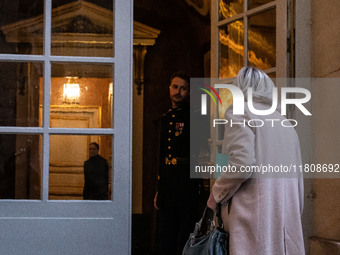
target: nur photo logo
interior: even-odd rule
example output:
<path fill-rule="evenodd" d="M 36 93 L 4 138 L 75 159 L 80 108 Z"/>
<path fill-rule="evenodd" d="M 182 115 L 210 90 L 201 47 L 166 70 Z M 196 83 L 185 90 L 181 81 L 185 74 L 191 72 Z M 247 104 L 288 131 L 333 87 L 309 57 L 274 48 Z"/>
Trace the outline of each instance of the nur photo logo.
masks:
<path fill-rule="evenodd" d="M 287 106 L 292 105 L 294 109 L 301 111 L 306 116 L 312 116 L 311 112 L 304 105 L 311 100 L 311 93 L 308 89 L 299 87 L 289 87 L 273 88 L 271 97 L 272 99 L 267 109 L 257 109 L 254 104 L 254 97 L 252 87 L 248 88 L 245 95 L 243 91 L 237 86 L 229 84 L 215 84 L 211 86 L 205 83 L 201 83 L 197 88 L 203 92 L 200 97 L 201 101 L 201 115 L 207 115 L 208 107 L 208 95 L 218 111 L 221 111 L 223 103 L 223 98 L 219 95 L 218 91 L 224 90 L 228 90 L 232 98 L 233 110 L 233 115 L 245 115 L 245 104 L 251 113 L 257 116 L 268 116 L 272 114 L 277 110 L 280 109 L 280 113 L 283 117 L 287 115 Z M 282 120 L 276 119 L 262 119 L 253 119 L 239 123 L 234 123 L 235 124 L 239 124 L 244 126 L 247 124 L 251 127 L 260 127 L 269 122 L 273 128 L 276 122 L 280 122 L 283 127 L 294 127 L 298 125 L 297 119 L 286 119 Z M 234 121 L 220 118 L 212 118 L 212 126 L 216 128 L 216 125 L 224 125 L 228 123 L 232 125 Z M 220 113 L 220 115 L 224 113 Z"/>

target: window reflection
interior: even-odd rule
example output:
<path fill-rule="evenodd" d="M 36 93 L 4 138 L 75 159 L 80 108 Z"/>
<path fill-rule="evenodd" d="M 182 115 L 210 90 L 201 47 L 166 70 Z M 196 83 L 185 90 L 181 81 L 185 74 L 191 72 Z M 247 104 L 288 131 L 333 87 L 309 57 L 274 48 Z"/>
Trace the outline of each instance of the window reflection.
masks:
<path fill-rule="evenodd" d="M 74 128 L 108 128 L 112 127 L 112 107 L 113 103 L 112 84 L 112 80 L 113 66 L 101 64 L 52 64 L 51 92 L 50 121 L 51 127 Z"/>
<path fill-rule="evenodd" d="M 42 81 L 39 85 L 39 79 L 42 75 L 42 63 L 22 62 L 0 62 L 0 113 L 0 126 L 7 126 L 34 127 L 39 126 L 39 101 L 42 102 L 42 96 L 38 94 L 40 89 L 42 92 Z"/>
<path fill-rule="evenodd" d="M 22 0 L 18 1 L 8 0 L 0 0 L 0 53 L 21 54 L 34 54 L 38 55 L 43 54 L 43 25 L 44 15 L 43 17 L 44 0 Z M 36 24 L 40 24 L 40 31 Z M 36 17 L 36 19 L 29 19 L 32 17 Z"/>
<path fill-rule="evenodd" d="M 41 199 L 41 171 L 42 167 L 41 160 L 41 136 L 37 135 L 28 135 L 2 134 L 0 137 L 0 199 Z"/>
<path fill-rule="evenodd" d="M 50 151 L 49 174 L 49 200 L 106 200 L 111 199 L 111 170 L 112 160 L 111 156 L 112 140 L 112 136 L 95 136 L 73 135 L 50 135 Z M 96 153 L 92 152 L 95 147 Z M 96 148 L 98 144 L 99 149 Z"/>
<path fill-rule="evenodd" d="M 87 1 L 65 0 L 52 0 L 51 40 L 51 55 L 76 56 L 113 57 L 113 1 L 91 0 Z M 44 7 L 44 0 L 22 0 L 18 1 L 8 0 L 0 0 L 0 53 L 21 54 L 29 54 L 42 55 L 44 47 L 44 17 L 43 13 Z"/>
<path fill-rule="evenodd" d="M 273 80 L 274 84 L 276 83 L 274 81 L 276 77 L 276 72 L 274 72 L 266 74 Z"/>
<path fill-rule="evenodd" d="M 236 76 L 239 70 L 243 67 L 244 63 L 244 45 L 243 47 L 244 39 L 244 26 L 243 21 L 239 20 L 222 27 L 219 31 L 219 49 L 220 47 L 219 56 L 219 78 L 225 78 L 232 77 Z"/>
<path fill-rule="evenodd" d="M 219 20 L 223 20 L 224 19 L 229 18 L 243 12 L 243 0 L 220 0 L 219 3 Z"/>
<path fill-rule="evenodd" d="M 263 70 L 265 70 L 276 66 L 276 8 L 268 11 L 249 17 L 248 43 L 248 64 L 255 66 Z"/>
<path fill-rule="evenodd" d="M 218 105 L 218 115 L 220 119 L 224 119 L 225 113 L 228 107 L 232 104 L 233 100 L 233 97 L 231 91 L 227 89 L 219 89 L 219 95 L 221 99 L 222 103 L 222 105 Z"/>
<path fill-rule="evenodd" d="M 248 64 L 259 68 L 265 70 L 276 66 L 276 10 L 274 9 L 249 17 L 248 42 Z M 237 21 L 224 26 L 219 31 L 220 53 L 219 60 L 219 64 L 220 68 L 219 73 L 219 78 L 224 78 L 235 77 L 240 69 L 243 67 L 244 55 L 244 40 L 243 42 L 244 34 L 244 25 L 242 21 Z"/>
<path fill-rule="evenodd" d="M 113 57 L 113 1 L 63 1 L 62 6 L 60 1 L 54 0 L 52 5 L 57 7 L 52 9 L 52 28 L 51 41 L 52 39 L 51 52 L 52 55 L 79 56 Z M 71 12 L 73 16 L 69 16 Z"/>

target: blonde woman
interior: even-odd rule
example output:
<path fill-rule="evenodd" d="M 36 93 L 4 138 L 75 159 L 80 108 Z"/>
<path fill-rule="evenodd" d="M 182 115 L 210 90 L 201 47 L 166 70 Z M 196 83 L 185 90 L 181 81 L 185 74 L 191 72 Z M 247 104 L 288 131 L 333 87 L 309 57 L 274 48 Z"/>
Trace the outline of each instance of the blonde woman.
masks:
<path fill-rule="evenodd" d="M 241 124 L 225 125 L 225 133 L 222 153 L 228 155 L 230 165 L 238 171 L 231 173 L 223 173 L 216 181 L 212 189 L 212 193 L 208 201 L 208 207 L 214 210 L 217 202 L 222 204 L 222 217 L 225 230 L 230 233 L 229 246 L 230 255 L 279 255 L 288 254 L 299 255 L 305 254 L 301 220 L 301 216 L 303 208 L 303 179 L 299 174 L 283 173 L 287 166 L 301 164 L 301 160 L 299 140 L 295 130 L 284 117 L 277 110 L 269 115 L 256 115 L 251 112 L 245 101 L 245 110 L 243 115 L 233 115 L 233 105 L 226 110 L 225 119 Z M 250 67 L 244 67 L 235 78 L 235 85 L 242 90 L 246 102 L 248 101 L 247 94 L 248 89 L 252 88 L 252 104 L 256 110 L 264 110 L 272 108 L 272 99 L 274 84 L 264 72 L 256 68 Z M 260 169 L 264 166 L 275 168 L 278 172 L 264 174 L 250 169 Z M 284 120 L 285 126 L 281 125 Z"/>

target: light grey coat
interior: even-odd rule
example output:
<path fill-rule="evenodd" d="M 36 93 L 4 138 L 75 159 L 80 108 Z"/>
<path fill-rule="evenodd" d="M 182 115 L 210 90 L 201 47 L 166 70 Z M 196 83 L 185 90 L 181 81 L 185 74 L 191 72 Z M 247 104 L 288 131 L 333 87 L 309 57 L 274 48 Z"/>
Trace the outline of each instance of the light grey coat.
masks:
<path fill-rule="evenodd" d="M 300 173 L 284 175 L 290 178 L 276 177 L 272 177 L 258 173 L 223 173 L 216 181 L 212 189 L 212 193 L 216 202 L 222 202 L 222 216 L 225 230 L 230 233 L 230 255 L 279 255 L 283 254 L 296 255 L 305 254 L 301 220 L 301 216 L 303 208 L 303 180 Z M 301 158 L 299 140 L 294 128 L 290 127 L 282 127 L 281 121 L 284 121 L 284 125 L 288 126 L 289 122 L 277 111 L 269 116 L 253 115 L 245 105 L 245 115 L 233 115 L 232 106 L 227 109 L 225 117 L 229 122 L 225 127 L 225 133 L 222 153 L 229 155 L 229 164 L 240 170 L 241 166 L 268 165 L 280 167 L 281 165 L 293 169 L 301 164 Z M 254 103 L 255 109 L 269 109 L 270 106 L 259 103 Z M 241 124 L 230 126 L 230 118 L 235 122 L 242 123 L 245 119 L 246 127 Z M 264 123 L 263 127 L 249 127 L 247 122 L 252 119 L 250 126 L 260 126 Z M 265 121 L 265 119 L 277 119 L 274 121 Z M 231 197 L 231 203 L 226 205 Z"/>

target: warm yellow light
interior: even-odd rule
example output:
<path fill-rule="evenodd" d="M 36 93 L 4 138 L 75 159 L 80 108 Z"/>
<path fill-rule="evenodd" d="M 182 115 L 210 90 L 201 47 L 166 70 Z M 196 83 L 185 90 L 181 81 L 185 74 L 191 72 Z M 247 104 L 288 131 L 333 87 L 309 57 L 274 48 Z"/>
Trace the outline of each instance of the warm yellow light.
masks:
<path fill-rule="evenodd" d="M 113 85 L 112 81 L 109 85 L 109 100 L 112 99 L 113 93 Z"/>
<path fill-rule="evenodd" d="M 69 79 L 67 83 L 65 85 L 64 83 L 63 101 L 64 103 L 73 104 L 79 104 L 80 92 L 80 88 L 78 83 L 71 83 L 71 78 L 73 77 L 68 77 Z"/>

